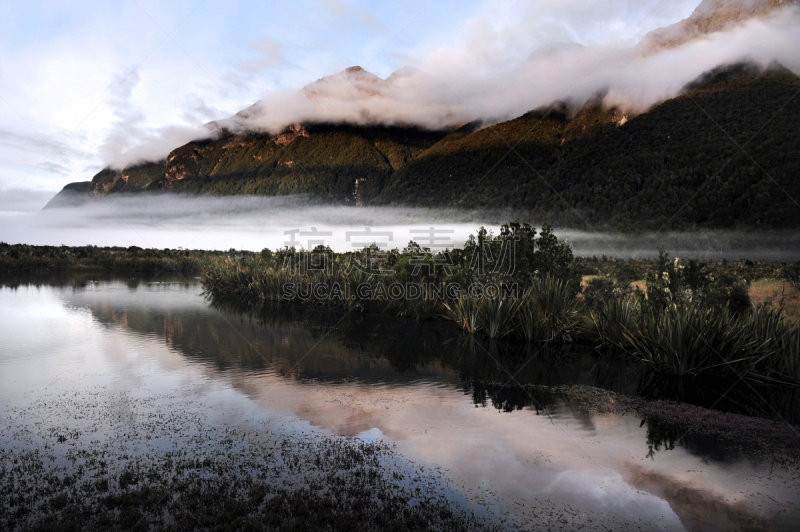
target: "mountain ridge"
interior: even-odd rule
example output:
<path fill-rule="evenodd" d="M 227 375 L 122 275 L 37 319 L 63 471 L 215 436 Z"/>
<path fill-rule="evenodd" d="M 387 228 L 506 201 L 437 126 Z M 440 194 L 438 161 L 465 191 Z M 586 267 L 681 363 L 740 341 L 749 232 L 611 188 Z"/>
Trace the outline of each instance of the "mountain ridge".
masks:
<path fill-rule="evenodd" d="M 777 64 L 763 69 L 743 63 L 718 67 L 687 85 L 682 93 L 632 117 L 618 108 L 604 108 L 601 94 L 576 110 L 561 102 L 488 127 L 477 122 L 430 130 L 412 125 L 387 126 L 326 123 L 294 123 L 275 134 L 242 130 L 242 123 L 255 124 L 265 110 L 259 101 L 230 118 L 207 124 L 217 137 L 194 141 L 173 150 L 165 160 L 134 165 L 120 170 L 104 168 L 90 182 L 70 183 L 46 207 L 70 206 L 109 194 L 161 191 L 216 195 L 242 194 L 265 195 L 304 194 L 335 203 L 362 205 L 407 205 L 514 208 L 565 226 L 626 227 L 634 223 L 646 228 L 719 227 L 800 227 L 800 213 L 789 213 L 772 187 L 800 199 L 796 177 L 800 172 L 793 160 L 800 160 L 800 147 L 790 120 L 800 118 L 793 90 L 800 90 L 800 78 Z M 687 19 L 648 34 L 638 46 L 645 54 L 675 47 L 800 4 L 800 0 L 703 0 Z M 385 80 L 356 65 L 307 85 L 299 93 L 310 99 L 343 95 L 352 99 L 382 97 L 381 90 L 414 70 L 400 70 Z M 769 120 L 771 135 L 745 136 L 751 125 L 765 122 L 770 109 L 778 114 Z M 532 54 L 557 54 L 581 46 L 574 43 L 553 43 Z M 760 160 L 737 160 L 736 143 L 760 152 Z M 714 198 L 706 194 L 711 179 L 726 191 Z"/>
<path fill-rule="evenodd" d="M 731 29 L 752 19 L 762 18 L 787 7 L 800 5 L 800 0 L 703 0 L 689 17 L 675 24 L 652 31 L 645 36 L 640 43 L 640 48 L 650 53 L 669 48 L 674 48 L 710 34 Z"/>
<path fill-rule="evenodd" d="M 800 90 L 800 77 L 776 65 L 764 70 L 752 65 L 738 64 L 706 73 L 679 95 L 633 118 L 620 110 L 603 108 L 599 98 L 575 113 L 563 104 L 527 113 L 521 117 L 484 128 L 474 123 L 450 130 L 432 131 L 414 128 L 318 124 L 294 125 L 278 135 L 225 133 L 220 139 L 191 142 L 173 151 L 165 161 L 98 173 L 90 184 L 69 184 L 56 206 L 67 196 L 91 197 L 127 192 L 162 191 L 217 195 L 240 194 L 272 195 L 305 194 L 340 204 L 441 206 L 470 208 L 511 208 L 563 226 L 655 229 L 760 227 L 783 228 L 800 226 L 800 209 L 785 196 L 800 198 L 800 143 L 794 126 L 800 119 L 800 100 L 791 96 Z M 756 162 L 738 150 L 737 145 L 745 146 Z"/>

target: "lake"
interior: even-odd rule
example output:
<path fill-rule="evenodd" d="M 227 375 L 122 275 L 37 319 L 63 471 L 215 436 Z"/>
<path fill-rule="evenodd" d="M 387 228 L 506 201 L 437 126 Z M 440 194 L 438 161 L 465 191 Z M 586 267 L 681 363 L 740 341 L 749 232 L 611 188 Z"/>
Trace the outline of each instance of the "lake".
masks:
<path fill-rule="evenodd" d="M 746 445 L 697 432 L 674 430 L 637 406 L 626 408 L 626 397 L 648 396 L 650 383 L 627 360 L 600 361 L 592 350 L 530 347 L 523 351 L 466 337 L 444 325 L 295 306 L 249 310 L 207 300 L 198 281 L 179 277 L 121 278 L 79 275 L 6 278 L 0 288 L 0 429 L 4 472 L 21 453 L 37 452 L 62 472 L 85 465 L 82 453 L 103 450 L 101 471 L 113 473 L 137 462 L 159 463 L 165 453 L 216 457 L 231 471 L 259 437 L 300 455 L 329 442 L 383 443 L 389 450 L 379 466 L 387 471 L 406 473 L 405 484 L 504 528 L 615 530 L 796 530 L 800 523 L 800 475 L 797 465 L 778 465 L 765 453 L 749 453 Z M 796 433 L 797 393 L 727 386 L 722 389 L 674 390 L 672 398 L 787 428 Z M 283 462 L 274 475 L 281 483 L 307 482 Z M 770 398 L 768 407 L 744 398 L 747 392 Z"/>

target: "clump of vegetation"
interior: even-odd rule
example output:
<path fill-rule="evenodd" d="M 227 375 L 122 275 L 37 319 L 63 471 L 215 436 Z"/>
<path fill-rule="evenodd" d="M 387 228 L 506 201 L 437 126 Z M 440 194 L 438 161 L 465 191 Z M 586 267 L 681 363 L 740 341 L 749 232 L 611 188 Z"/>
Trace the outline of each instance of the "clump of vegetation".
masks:
<path fill-rule="evenodd" d="M 798 326 L 786 323 L 779 312 L 768 309 L 752 309 L 743 315 L 737 315 L 726 308 L 701 306 L 696 304 L 680 307 L 676 305 L 661 307 L 645 301 L 638 304 L 634 302 L 616 302 L 605 309 L 595 321 L 597 338 L 602 343 L 611 344 L 639 359 L 656 372 L 679 377 L 696 377 L 702 375 L 725 375 L 765 382 L 800 383 L 800 375 L 797 371 L 800 359 L 797 347 Z"/>
<path fill-rule="evenodd" d="M 470 237 L 463 249 L 455 249 L 445 255 L 433 253 L 413 242 L 403 249 L 384 252 L 373 246 L 357 252 L 337 254 L 324 247 L 307 252 L 286 248 L 237 261 L 228 259 L 217 261 L 203 271 L 202 282 L 208 293 L 216 297 L 230 297 L 254 303 L 271 300 L 290 301 L 389 314 L 421 320 L 442 319 L 453 321 L 469 334 L 480 334 L 488 337 L 528 341 L 572 341 L 578 326 L 578 296 L 580 275 L 569 243 L 558 240 L 549 225 L 538 231 L 529 225 L 514 222 L 502 226 L 499 234 L 495 235 L 483 228 Z M 327 260 L 325 267 L 315 269 L 295 267 L 320 258 Z M 418 291 L 413 294 L 403 291 L 415 287 Z M 354 266 L 368 264 L 372 270 Z"/>
<path fill-rule="evenodd" d="M 380 274 L 347 267 L 376 251 L 368 248 L 357 253 L 330 254 L 332 264 L 326 270 L 288 271 L 282 265 L 308 259 L 302 252 L 286 249 L 237 261 L 225 259 L 204 270 L 202 281 L 208 293 L 216 297 L 232 297 L 242 301 L 287 300 L 425 320 L 440 319 L 453 322 L 466 333 L 513 343 L 551 342 L 556 343 L 591 342 L 627 353 L 655 373 L 682 378 L 730 374 L 761 382 L 799 383 L 796 326 L 786 321 L 780 309 L 754 306 L 749 298 L 746 281 L 725 264 L 671 259 L 662 249 L 656 259 L 625 262 L 613 261 L 606 274 L 589 279 L 582 288 L 579 281 L 587 263 L 574 258 L 569 244 L 558 240 L 547 225 L 539 232 L 527 224 L 509 223 L 496 236 L 482 228 L 463 247 L 448 254 L 448 268 L 428 269 L 415 256 L 427 252 L 427 260 L 435 263 L 436 257 L 413 242 L 402 251 L 390 251 L 373 264 Z M 425 292 L 414 297 L 391 297 L 392 290 L 408 282 L 423 283 Z M 506 263 L 509 241 L 515 244 L 513 267 Z M 316 283 L 337 289 L 320 294 L 311 289 Z M 644 284 L 633 285 L 630 281 L 644 278 Z M 462 289 L 454 293 L 448 290 L 454 285 Z"/>
<path fill-rule="evenodd" d="M 205 267 L 226 254 L 226 252 L 216 251 L 171 249 L 144 249 L 137 246 L 123 247 L 109 247 L 87 246 L 76 247 L 60 246 L 37 246 L 21 244 L 11 245 L 0 242 L 0 273 L 44 273 L 84 271 L 135 272 L 152 274 L 168 271 L 190 274 L 198 273 Z M 228 255 L 242 256 L 253 255 L 250 251 L 237 252 L 232 250 Z"/>
<path fill-rule="evenodd" d="M 572 342 L 579 331 L 580 325 L 582 308 L 573 285 L 566 281 L 558 280 L 548 276 L 543 278 L 534 278 L 530 286 L 522 296 L 522 302 L 515 318 L 519 335 L 527 342 L 553 341 L 560 342 Z"/>
<path fill-rule="evenodd" d="M 646 305 L 631 329 L 624 328 L 621 346 L 656 371 L 680 377 L 695 376 L 703 373 L 728 371 L 750 376 L 757 365 L 772 354 L 770 343 L 753 334 L 751 323 L 740 319 L 724 309 L 704 308 L 695 304 L 685 307 L 670 306 L 664 309 Z"/>
<path fill-rule="evenodd" d="M 796 369 L 798 362 L 797 351 L 792 349 L 798 326 L 786 322 L 781 311 L 752 305 L 747 292 L 737 280 L 730 278 L 715 278 L 702 263 L 691 261 L 685 264 L 678 259 L 672 260 L 662 251 L 656 263 L 656 268 L 649 273 L 646 290 L 637 289 L 621 298 L 595 298 L 595 311 L 591 313 L 591 328 L 596 341 L 602 345 L 611 345 L 635 357 L 656 372 L 680 378 L 708 375 L 732 375 L 759 381 L 800 382 Z"/>

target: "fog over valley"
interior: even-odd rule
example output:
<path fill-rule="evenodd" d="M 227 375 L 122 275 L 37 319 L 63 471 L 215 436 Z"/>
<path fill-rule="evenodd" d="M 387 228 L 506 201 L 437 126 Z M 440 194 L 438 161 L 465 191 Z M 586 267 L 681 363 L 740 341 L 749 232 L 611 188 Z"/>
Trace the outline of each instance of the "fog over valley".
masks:
<path fill-rule="evenodd" d="M 501 224 L 514 220 L 527 221 L 536 227 L 543 223 L 522 212 L 507 210 L 471 210 L 394 207 L 363 207 L 327 205 L 303 196 L 273 197 L 238 196 L 226 197 L 204 197 L 170 194 L 108 196 L 78 207 L 48 208 L 41 211 L 5 213 L 0 217 L 0 241 L 41 245 L 61 245 L 136 246 L 144 248 L 227 249 L 257 250 L 282 248 L 292 241 L 291 231 L 296 231 L 295 246 L 310 249 L 321 242 L 338 252 L 362 248 L 374 242 L 384 249 L 403 249 L 411 240 L 430 248 L 430 227 L 434 228 L 436 249 L 459 247 L 482 225 L 496 233 Z M 636 234 L 556 228 L 557 235 L 570 241 L 577 256 L 653 257 L 662 246 L 674 256 L 689 258 L 715 258 L 763 260 L 800 260 L 800 233 L 795 231 L 765 232 L 740 231 L 644 232 Z M 366 234 L 368 230 L 380 233 L 373 237 Z"/>

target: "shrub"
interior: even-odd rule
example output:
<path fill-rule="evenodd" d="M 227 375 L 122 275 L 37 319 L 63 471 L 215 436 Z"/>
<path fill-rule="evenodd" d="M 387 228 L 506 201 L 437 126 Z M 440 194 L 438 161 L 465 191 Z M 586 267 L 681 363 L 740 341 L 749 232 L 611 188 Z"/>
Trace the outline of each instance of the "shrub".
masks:
<path fill-rule="evenodd" d="M 572 342 L 578 329 L 580 316 L 578 299 L 569 282 L 558 280 L 548 276 L 544 278 L 536 278 L 532 280 L 531 287 L 524 293 L 516 321 L 516 328 L 526 342 L 543 341 Z"/>

